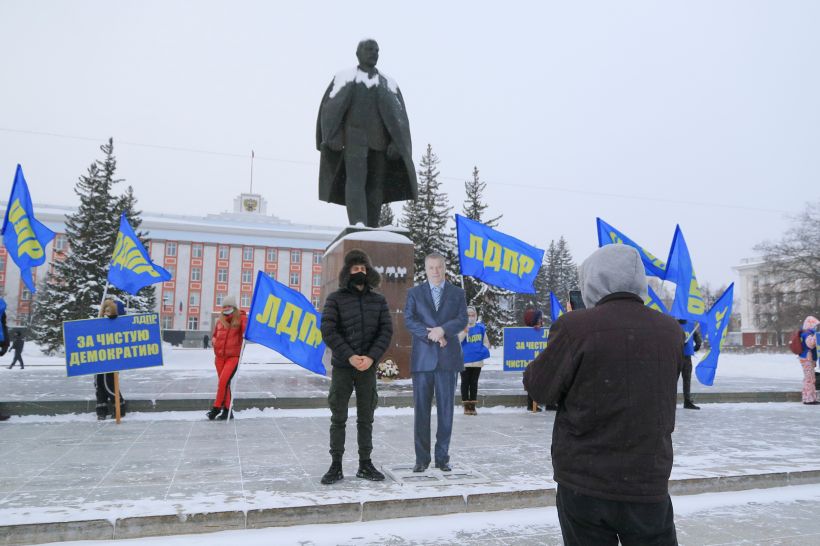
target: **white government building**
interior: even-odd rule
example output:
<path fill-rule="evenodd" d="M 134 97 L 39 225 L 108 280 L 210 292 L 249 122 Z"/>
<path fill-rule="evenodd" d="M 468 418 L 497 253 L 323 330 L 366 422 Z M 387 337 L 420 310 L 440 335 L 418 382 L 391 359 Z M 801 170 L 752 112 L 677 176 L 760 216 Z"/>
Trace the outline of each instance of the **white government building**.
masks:
<path fill-rule="evenodd" d="M 219 313 L 222 300 L 228 294 L 234 295 L 243 310 L 249 309 L 257 272 L 261 270 L 280 282 L 298 290 L 318 307 L 321 289 L 322 257 L 325 249 L 341 231 L 340 227 L 295 224 L 267 213 L 267 201 L 259 194 L 243 193 L 234 200 L 233 211 L 200 216 L 142 213 L 140 230 L 149 232 L 150 244 L 147 249 L 153 261 L 173 274 L 172 280 L 154 285 L 157 292 L 156 312 L 160 314 L 163 330 L 178 331 L 177 341 L 201 342 L 203 335 L 212 331 L 214 318 Z M 31 309 L 31 295 L 21 280 L 19 269 L 9 257 L 4 246 L 0 246 L 0 289 L 7 304 L 7 319 L 9 326 L 23 326 L 28 323 Z M 65 234 L 65 216 L 75 212 L 76 208 L 36 204 L 35 217 L 58 234 L 46 249 L 47 265 L 36 268 L 34 274 L 37 285 L 44 279 L 50 264 L 68 250 Z"/>

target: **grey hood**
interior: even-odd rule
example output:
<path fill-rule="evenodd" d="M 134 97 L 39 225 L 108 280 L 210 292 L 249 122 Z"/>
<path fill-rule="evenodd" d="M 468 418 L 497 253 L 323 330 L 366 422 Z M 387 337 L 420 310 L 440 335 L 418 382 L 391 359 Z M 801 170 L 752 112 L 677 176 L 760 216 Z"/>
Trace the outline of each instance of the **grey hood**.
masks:
<path fill-rule="evenodd" d="M 647 281 L 644 267 L 639 254 L 635 248 L 622 244 L 610 244 L 602 247 L 591 254 L 580 266 L 579 277 L 584 304 L 588 308 L 594 307 L 601 299 L 610 294 L 618 292 L 627 292 L 635 294 L 645 301 L 647 297 Z"/>

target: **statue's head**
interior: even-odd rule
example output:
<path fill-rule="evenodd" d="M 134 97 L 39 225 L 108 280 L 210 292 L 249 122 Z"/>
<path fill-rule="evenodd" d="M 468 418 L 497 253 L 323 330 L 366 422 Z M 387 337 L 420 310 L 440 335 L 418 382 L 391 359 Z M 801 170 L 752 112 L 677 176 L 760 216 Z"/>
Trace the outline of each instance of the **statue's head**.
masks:
<path fill-rule="evenodd" d="M 359 64 L 362 68 L 369 69 L 374 68 L 377 63 L 379 54 L 379 46 L 375 40 L 368 38 L 360 41 L 357 47 L 356 53 Z"/>

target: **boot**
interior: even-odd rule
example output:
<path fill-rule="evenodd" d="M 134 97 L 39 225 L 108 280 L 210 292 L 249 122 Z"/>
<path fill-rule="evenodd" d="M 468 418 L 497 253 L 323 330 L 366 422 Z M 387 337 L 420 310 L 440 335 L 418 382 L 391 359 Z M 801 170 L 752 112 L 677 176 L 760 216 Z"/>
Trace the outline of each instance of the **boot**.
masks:
<path fill-rule="evenodd" d="M 216 407 L 212 407 L 206 414 L 209 420 L 214 420 L 217 416 L 220 413 L 221 409 Z"/>
<path fill-rule="evenodd" d="M 337 482 L 343 479 L 342 465 L 340 461 L 333 461 L 329 469 L 323 476 L 321 479 L 321 483 L 325 485 L 329 485 Z"/>
<path fill-rule="evenodd" d="M 469 407 L 470 403 L 469 401 L 464 401 L 462 402 L 464 415 L 471 415 Z"/>
<path fill-rule="evenodd" d="M 97 403 L 96 410 L 97 420 L 105 420 L 107 416 L 108 412 L 108 409 L 107 404 L 101 404 Z"/>
<path fill-rule="evenodd" d="M 365 460 L 361 460 L 359 464 L 359 468 L 356 475 L 357 477 L 372 481 L 383 481 L 386 477 L 375 468 L 370 459 Z"/>
<path fill-rule="evenodd" d="M 476 416 L 477 415 L 476 404 L 477 406 L 477 401 L 471 401 L 470 403 L 469 401 L 470 407 L 470 415 Z"/>
<path fill-rule="evenodd" d="M 234 418 L 233 411 L 227 408 L 223 408 L 221 414 L 215 419 L 223 421 L 225 420 L 232 419 Z"/>
<path fill-rule="evenodd" d="M 684 405 L 684 409 L 698 410 L 702 408 L 696 405 L 690 400 L 685 400 Z"/>

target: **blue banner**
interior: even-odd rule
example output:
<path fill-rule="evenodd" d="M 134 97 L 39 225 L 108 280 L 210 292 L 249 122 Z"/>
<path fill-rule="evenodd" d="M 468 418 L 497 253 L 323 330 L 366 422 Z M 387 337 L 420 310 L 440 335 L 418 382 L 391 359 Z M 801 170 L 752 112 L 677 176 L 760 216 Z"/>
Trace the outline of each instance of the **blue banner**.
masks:
<path fill-rule="evenodd" d="M 509 327 L 503 329 L 503 371 L 523 371 L 530 362 L 541 352 L 546 348 L 549 329 L 528 327 Z"/>
<path fill-rule="evenodd" d="M 660 297 L 654 291 L 650 286 L 647 286 L 648 295 L 644 302 L 646 306 L 650 308 L 660 312 L 664 314 L 668 314 L 669 312 Z"/>
<path fill-rule="evenodd" d="M 658 277 L 662 279 L 666 279 L 666 264 L 653 255 L 624 234 L 604 221 L 600 218 L 596 218 L 597 222 L 597 227 L 599 247 L 609 244 L 624 244 L 635 248 L 639 253 L 645 268 L 646 275 Z"/>
<path fill-rule="evenodd" d="M 705 327 L 703 332 L 705 338 L 709 340 L 709 349 L 696 367 L 696 376 L 703 385 L 712 386 L 714 381 L 721 346 L 725 341 L 728 332 L 733 302 L 733 282 L 714 304 L 706 315 Z"/>
<path fill-rule="evenodd" d="M 245 338 L 261 344 L 278 352 L 299 365 L 320 375 L 325 375 L 325 367 L 322 361 L 325 349 L 320 330 L 321 315 L 302 294 L 272 279 L 260 270 L 257 276 Z"/>
<path fill-rule="evenodd" d="M 35 218 L 30 194 L 23 174 L 22 167 L 18 164 L 2 228 L 3 242 L 10 256 L 20 269 L 21 273 L 21 278 L 31 292 L 35 294 L 36 288 L 32 277 L 31 268 L 41 265 L 46 261 L 45 248 L 55 235 L 52 231 Z"/>
<path fill-rule="evenodd" d="M 152 262 L 146 250 L 128 222 L 123 212 L 117 238 L 107 277 L 109 283 L 131 294 L 135 294 L 144 287 L 156 283 L 170 280 L 172 276 L 170 272 Z"/>
<path fill-rule="evenodd" d="M 677 225 L 670 252 L 667 267 L 667 275 L 666 279 L 676 284 L 675 296 L 669 313 L 676 318 L 700 322 L 704 322 L 705 305 L 691 261 L 690 255 L 681 229 Z"/>
<path fill-rule="evenodd" d="M 63 322 L 63 338 L 65 342 L 66 364 L 68 377 L 118 371 L 156 366 L 163 366 L 159 314 L 153 313 L 137 315 L 124 315 L 113 319 L 103 318 L 69 321 Z"/>
<path fill-rule="evenodd" d="M 564 309 L 561 305 L 558 299 L 552 291 L 550 291 L 551 313 L 551 320 L 552 322 L 556 321 L 559 317 L 565 313 Z"/>
<path fill-rule="evenodd" d="M 2 298 L 0 298 L 0 318 L 5 313 L 7 306 L 6 301 Z M 0 324 L 0 342 L 6 341 L 5 340 L 5 336 L 3 331 L 2 324 Z"/>
<path fill-rule="evenodd" d="M 485 225 L 457 214 L 456 221 L 460 268 L 461 274 L 471 276 L 490 284 L 518 293 L 535 293 L 534 282 L 542 263 L 544 251 L 508 235 L 504 234 Z"/>

